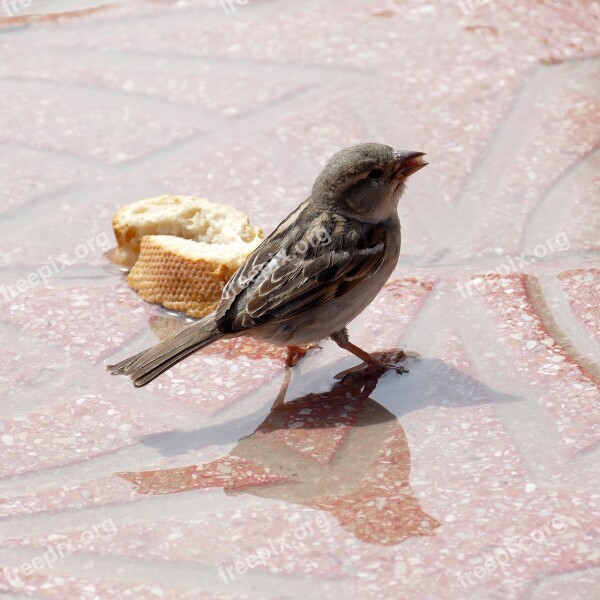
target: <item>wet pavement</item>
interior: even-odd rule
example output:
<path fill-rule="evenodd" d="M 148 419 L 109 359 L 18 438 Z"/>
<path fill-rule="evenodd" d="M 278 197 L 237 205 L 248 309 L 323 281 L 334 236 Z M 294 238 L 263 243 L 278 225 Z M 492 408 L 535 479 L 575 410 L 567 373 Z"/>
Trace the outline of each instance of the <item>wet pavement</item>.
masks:
<path fill-rule="evenodd" d="M 137 1 L 98 7 L 99 2 L 15 2 L 11 19 L 0 12 L 0 305 L 0 400 L 0 598 L 117 599 L 364 599 L 594 600 L 600 596 L 600 177 L 600 10 L 584 0 L 506 2 L 340 1 L 233 0 Z M 358 362 L 328 341 L 286 373 L 283 350 L 245 339 L 216 343 L 141 390 L 107 374 L 104 367 L 182 328 L 184 321 L 140 300 L 104 255 L 114 245 L 110 218 L 123 203 L 166 193 L 200 195 L 241 209 L 268 232 L 305 197 L 324 159 L 341 147 L 369 139 L 427 152 L 430 165 L 412 179 L 400 207 L 404 244 L 398 269 L 377 299 L 350 327 L 352 341 L 371 350 L 409 349 L 422 355 L 405 361 L 409 374 L 362 375 L 338 383 L 333 376 Z M 269 411 L 288 378 L 285 409 Z"/>

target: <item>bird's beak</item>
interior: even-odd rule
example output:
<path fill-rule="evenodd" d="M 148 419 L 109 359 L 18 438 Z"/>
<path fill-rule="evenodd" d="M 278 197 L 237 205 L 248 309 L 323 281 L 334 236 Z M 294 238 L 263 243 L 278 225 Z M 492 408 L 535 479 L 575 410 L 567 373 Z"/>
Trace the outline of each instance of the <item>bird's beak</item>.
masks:
<path fill-rule="evenodd" d="M 417 172 L 428 164 L 423 158 L 426 153 L 413 151 L 400 151 L 395 153 L 396 157 L 396 171 L 395 173 L 397 178 L 406 178 Z"/>

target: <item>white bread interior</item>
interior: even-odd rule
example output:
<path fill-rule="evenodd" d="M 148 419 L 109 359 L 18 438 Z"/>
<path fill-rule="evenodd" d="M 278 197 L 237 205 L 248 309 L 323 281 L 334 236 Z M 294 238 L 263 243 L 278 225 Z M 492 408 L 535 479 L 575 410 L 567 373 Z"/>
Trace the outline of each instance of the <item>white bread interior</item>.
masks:
<path fill-rule="evenodd" d="M 113 227 L 118 246 L 115 258 L 116 263 L 130 269 L 138 259 L 142 237 L 146 235 L 169 235 L 202 243 L 205 252 L 211 252 L 210 247 L 214 244 L 221 245 L 221 249 L 231 245 L 238 248 L 238 252 L 247 254 L 254 249 L 263 236 L 261 229 L 252 226 L 247 215 L 231 207 L 211 202 L 205 199 L 189 196 L 161 196 L 131 203 L 120 209 L 113 219 Z"/>
<path fill-rule="evenodd" d="M 220 299 L 223 287 L 251 252 L 259 245 L 263 238 L 262 230 L 251 225 L 247 216 L 236 209 L 191 196 L 163 196 L 129 204 L 118 211 L 112 221 L 118 246 L 114 261 L 130 270 L 128 284 L 147 301 L 161 304 L 167 308 L 182 312 L 191 317 L 200 318 L 214 311 Z"/>

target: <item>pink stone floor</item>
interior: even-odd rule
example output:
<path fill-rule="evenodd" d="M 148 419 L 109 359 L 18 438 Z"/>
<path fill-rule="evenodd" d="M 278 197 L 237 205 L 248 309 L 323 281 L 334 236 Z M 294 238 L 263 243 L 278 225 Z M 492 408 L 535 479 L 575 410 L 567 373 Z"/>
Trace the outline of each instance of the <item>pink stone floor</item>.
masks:
<path fill-rule="evenodd" d="M 183 599 L 598 600 L 600 594 L 600 4 L 584 0 L 469 1 L 385 0 L 233 0 L 226 13 L 217 0 L 136 0 L 99 7 L 100 2 L 33 2 L 33 15 L 17 0 L 18 13 L 8 19 L 0 8 L 0 339 L 0 599 Z M 105 372 L 103 365 L 141 349 L 183 326 L 181 320 L 139 300 L 104 255 L 112 247 L 111 216 L 124 203 L 165 192 L 199 195 L 243 209 L 268 232 L 304 198 L 323 161 L 340 147 L 370 139 L 428 153 L 429 167 L 414 177 L 400 207 L 404 250 L 395 275 L 371 307 L 349 327 L 355 342 L 374 350 L 405 348 L 421 354 L 406 361 L 411 373 L 336 383 L 332 375 L 357 363 L 329 342 L 294 368 L 284 411 L 269 413 L 286 375 L 281 351 L 243 339 L 218 345 L 190 359 L 141 391 Z"/>

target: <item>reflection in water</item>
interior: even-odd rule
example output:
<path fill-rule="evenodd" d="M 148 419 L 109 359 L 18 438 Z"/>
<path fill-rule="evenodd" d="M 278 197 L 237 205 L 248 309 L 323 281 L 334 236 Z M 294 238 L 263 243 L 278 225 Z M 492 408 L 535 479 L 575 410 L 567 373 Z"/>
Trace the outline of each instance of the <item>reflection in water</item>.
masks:
<path fill-rule="evenodd" d="M 119 476 L 133 483 L 141 494 L 168 494 L 220 486 L 229 495 L 249 494 L 303 505 L 326 512 L 335 517 L 342 527 L 364 542 L 385 545 L 397 544 L 411 537 L 434 535 L 439 523 L 421 509 L 410 487 L 410 455 L 406 436 L 396 416 L 370 397 L 377 386 L 378 377 L 370 371 L 358 371 L 325 393 L 311 394 L 289 402 L 269 414 L 250 436 L 242 438 L 228 455 L 206 464 L 154 471 L 120 473 Z M 493 390 L 448 362 L 438 359 L 406 360 L 411 373 L 400 376 L 388 376 L 377 389 L 377 397 L 400 415 L 432 405 L 454 407 L 493 402 L 502 403 L 515 402 L 518 398 Z M 248 431 L 248 423 L 258 417 L 259 412 L 191 431 L 172 432 L 145 437 L 144 443 L 156 448 L 164 455 L 175 456 L 214 444 L 222 444 L 237 440 Z M 241 338 L 225 342 L 218 342 L 204 351 L 219 353 L 228 360 L 240 355 L 255 359 L 269 357 L 283 360 L 286 351 Z M 171 317 L 154 317 L 151 321 L 152 330 L 162 339 L 179 331 L 187 323 Z M 327 365 L 327 372 L 331 373 L 332 365 Z"/>
<path fill-rule="evenodd" d="M 141 494 L 165 494 L 219 486 L 229 495 L 248 494 L 300 504 L 330 513 L 348 531 L 364 542 L 385 545 L 397 544 L 410 537 L 432 535 L 439 523 L 421 509 L 409 486 L 410 456 L 406 436 L 395 416 L 369 397 L 377 384 L 378 377 L 365 371 L 357 377 L 336 384 L 330 392 L 309 395 L 287 403 L 284 407 L 270 413 L 253 434 L 241 440 L 228 456 L 204 465 L 146 472 L 119 473 L 122 477 L 135 484 Z"/>

